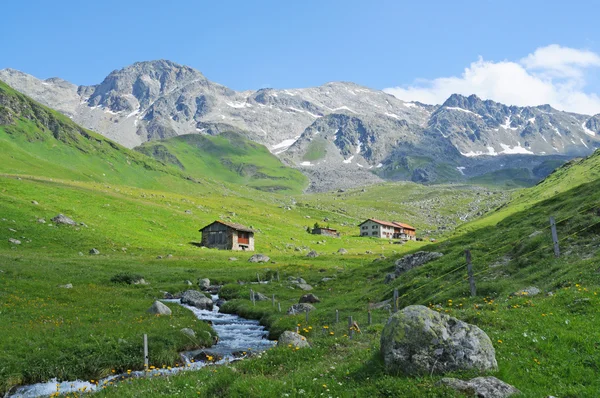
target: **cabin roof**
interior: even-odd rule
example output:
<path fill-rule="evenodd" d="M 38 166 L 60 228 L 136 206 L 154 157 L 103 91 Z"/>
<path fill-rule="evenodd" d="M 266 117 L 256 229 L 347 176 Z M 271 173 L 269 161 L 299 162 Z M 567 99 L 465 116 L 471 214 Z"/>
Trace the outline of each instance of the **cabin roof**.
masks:
<path fill-rule="evenodd" d="M 254 233 L 255 231 L 250 228 L 245 226 L 241 224 L 230 222 L 219 220 L 217 220 L 207 225 L 199 230 L 201 232 L 205 229 L 212 225 L 216 223 L 219 223 L 226 226 L 238 231 Z"/>
<path fill-rule="evenodd" d="M 415 228 L 409 225 L 404 223 L 394 222 L 389 222 L 370 218 L 358 225 L 360 226 L 364 224 L 369 221 L 371 221 L 378 224 L 387 226 L 392 227 L 399 227 L 407 229 L 416 230 Z"/>

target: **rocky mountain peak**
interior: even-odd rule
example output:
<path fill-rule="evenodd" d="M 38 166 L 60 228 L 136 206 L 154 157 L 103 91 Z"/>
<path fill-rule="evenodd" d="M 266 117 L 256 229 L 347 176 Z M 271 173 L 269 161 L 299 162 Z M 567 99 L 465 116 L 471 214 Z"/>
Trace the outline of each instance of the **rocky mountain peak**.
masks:
<path fill-rule="evenodd" d="M 88 100 L 89 106 L 101 106 L 114 112 L 129 111 L 147 107 L 159 98 L 169 92 L 194 82 L 206 83 L 207 79 L 198 71 L 192 68 L 180 65 L 174 62 L 166 60 L 155 60 L 135 63 L 122 69 L 111 72 L 95 90 Z"/>

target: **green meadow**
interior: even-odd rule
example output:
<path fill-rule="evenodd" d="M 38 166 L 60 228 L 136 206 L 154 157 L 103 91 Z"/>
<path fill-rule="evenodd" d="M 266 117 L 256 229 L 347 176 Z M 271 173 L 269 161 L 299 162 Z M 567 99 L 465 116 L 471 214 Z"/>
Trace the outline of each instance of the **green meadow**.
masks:
<path fill-rule="evenodd" d="M 228 301 L 223 310 L 261 321 L 275 340 L 282 331 L 300 329 L 312 345 L 311 349 L 277 348 L 241 361 L 174 376 L 124 381 L 97 393 L 101 396 L 129 397 L 148 396 L 339 396 L 461 396 L 436 384 L 442 376 L 412 377 L 386 374 L 379 353 L 379 335 L 389 316 L 388 308 L 372 309 L 372 325 L 368 324 L 368 307 L 392 298 L 394 288 L 399 290 L 399 306 L 422 304 L 479 326 L 492 338 L 500 370 L 493 375 L 522 390 L 523 396 L 594 397 L 600 389 L 600 335 L 597 330 L 600 286 L 600 205 L 597 193 L 600 188 L 598 154 L 562 167 L 535 187 L 510 192 L 468 185 L 423 186 L 410 183 L 384 184 L 334 193 L 302 194 L 306 179 L 267 156 L 265 148 L 248 147 L 231 136 L 200 139 L 186 137 L 158 144 L 167 149 L 128 150 L 72 123 L 69 119 L 0 84 L 0 234 L 0 394 L 18 385 L 50 380 L 98 379 L 111 374 L 143 369 L 142 336 L 148 334 L 151 366 L 181 366 L 178 351 L 211 345 L 214 330 L 181 307 L 169 303 L 173 315 L 159 318 L 146 311 L 165 291 L 175 293 L 190 289 L 186 282 L 206 278 L 223 286 L 220 295 Z M 272 257 L 268 264 L 248 263 L 251 253 L 221 251 L 199 247 L 199 228 L 217 219 L 230 220 L 256 229 L 256 251 Z M 358 223 L 369 217 L 408 222 L 418 228 L 420 236 L 436 239 L 395 245 L 385 240 L 358 237 Z M 383 281 L 399 257 L 418 250 L 439 251 L 445 256 L 405 273 L 386 285 Z M 304 315 L 284 315 L 304 292 L 289 284 L 288 277 L 304 277 L 320 300 L 307 323 Z M 469 296 L 464 250 L 472 252 L 478 296 Z M 340 239 L 308 234 L 305 229 L 317 222 L 340 230 Z M 556 217 L 562 255 L 554 258 L 548 217 Z M 111 281 L 120 273 L 140 274 L 149 284 L 132 285 Z M 249 288 L 274 296 L 284 312 L 268 301 L 251 304 Z M 50 219 L 61 213 L 80 223 L 76 226 L 57 225 Z M 533 297 L 512 294 L 527 286 L 537 286 L 543 293 Z M 257 157 L 265 158 L 251 177 L 244 169 Z M 346 323 L 351 315 L 362 331 L 351 336 Z M 199 338 L 192 339 L 179 332 L 184 326 L 193 329 Z M 476 376 L 468 371 L 449 375 L 465 379 Z M 320 253 L 315 259 L 306 256 L 309 248 Z M 256 277 L 272 282 L 256 287 Z M 59 287 L 71 282 L 73 289 Z"/>

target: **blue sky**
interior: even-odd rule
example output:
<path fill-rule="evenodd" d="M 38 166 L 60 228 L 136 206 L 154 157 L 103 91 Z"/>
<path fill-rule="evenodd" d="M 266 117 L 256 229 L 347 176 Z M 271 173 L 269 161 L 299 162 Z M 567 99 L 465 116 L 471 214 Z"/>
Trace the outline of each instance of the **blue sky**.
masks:
<path fill-rule="evenodd" d="M 441 78 L 454 77 L 459 78 L 480 59 L 485 63 L 511 62 L 523 65 L 521 61 L 536 50 L 553 44 L 594 54 L 600 54 L 600 35 L 597 24 L 600 7 L 595 1 L 501 1 L 497 0 L 461 1 L 362 1 L 357 0 L 249 1 L 225 1 L 214 2 L 183 0 L 175 2 L 153 1 L 26 1 L 6 0 L 2 5 L 3 22 L 0 26 L 0 68 L 12 67 L 42 78 L 58 76 L 78 84 L 97 84 L 111 71 L 138 61 L 164 58 L 196 68 L 212 80 L 238 90 L 255 89 L 263 87 L 287 88 L 319 85 L 329 81 L 351 81 L 377 89 L 400 87 L 402 91 L 393 93 L 423 99 L 430 98 L 414 89 L 440 91 L 430 101 L 437 101 L 443 93 L 436 86 Z M 585 64 L 575 62 L 581 73 L 577 81 L 565 81 L 578 93 L 594 96 L 600 89 L 596 61 Z M 552 84 L 564 84 L 564 77 L 541 76 L 537 77 L 552 80 Z M 463 89 L 479 92 L 467 84 Z"/>

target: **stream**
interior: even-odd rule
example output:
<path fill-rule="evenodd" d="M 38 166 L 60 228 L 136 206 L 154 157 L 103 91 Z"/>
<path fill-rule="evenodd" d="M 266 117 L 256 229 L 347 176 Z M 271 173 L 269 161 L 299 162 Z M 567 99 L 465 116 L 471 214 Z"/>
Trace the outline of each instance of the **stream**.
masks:
<path fill-rule="evenodd" d="M 168 376 L 183 372 L 197 370 L 211 364 L 223 364 L 234 361 L 246 356 L 248 352 L 261 352 L 273 346 L 275 342 L 267 339 L 268 331 L 255 320 L 250 320 L 234 315 L 221 313 L 216 305 L 212 311 L 202 310 L 183 304 L 177 299 L 161 301 L 168 303 L 176 303 L 192 311 L 198 319 L 212 322 L 212 326 L 219 336 L 218 343 L 209 348 L 179 353 L 185 362 L 185 366 L 163 369 L 155 369 L 148 371 L 135 371 L 109 376 L 95 383 L 80 380 L 60 382 L 54 379 L 47 382 L 18 387 L 15 391 L 5 396 L 12 398 L 27 398 L 44 397 L 58 392 L 64 394 L 75 392 L 95 392 L 110 384 L 124 379 L 145 377 L 157 375 Z M 199 360 L 193 361 L 196 356 L 209 355 L 219 359 L 214 362 L 207 362 Z M 219 295 L 212 295 L 212 299 L 215 303 Z M 152 354 L 150 346 L 150 359 Z"/>

